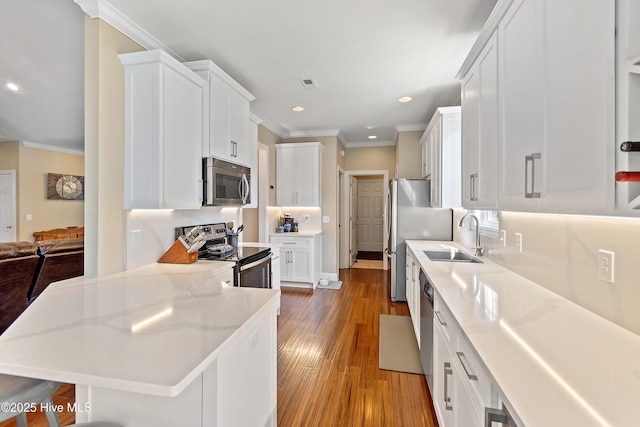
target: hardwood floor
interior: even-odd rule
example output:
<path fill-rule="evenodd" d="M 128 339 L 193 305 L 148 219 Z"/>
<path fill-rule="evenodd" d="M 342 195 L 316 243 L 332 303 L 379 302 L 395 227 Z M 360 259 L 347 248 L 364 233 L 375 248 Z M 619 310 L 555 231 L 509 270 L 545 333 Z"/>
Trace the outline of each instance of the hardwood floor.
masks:
<path fill-rule="evenodd" d="M 312 290 L 282 289 L 281 312 L 278 321 L 278 397 L 277 419 L 279 427 L 350 426 L 420 426 L 429 427 L 438 425 L 434 413 L 424 376 L 380 370 L 378 364 L 379 314 L 408 315 L 407 304 L 390 302 L 388 272 L 381 270 L 352 269 L 339 271 L 343 284 L 340 290 L 316 289 Z M 64 384 L 54 395 L 54 403 L 66 405 L 74 399 L 73 385 Z M 36 413 L 28 416 L 29 427 L 48 427 L 45 415 Z M 60 413 L 62 426 L 73 424 L 74 413 Z M 15 419 L 0 423 L 0 427 L 16 427 Z"/>
<path fill-rule="evenodd" d="M 394 303 L 389 300 L 389 274 L 381 270 L 352 269 L 339 271 L 343 284 L 339 291 L 320 289 L 315 291 L 283 289 L 282 294 L 281 314 L 278 321 L 278 426 L 437 426 L 424 376 L 379 370 L 378 362 L 379 314 L 409 315 L 406 303 Z"/>

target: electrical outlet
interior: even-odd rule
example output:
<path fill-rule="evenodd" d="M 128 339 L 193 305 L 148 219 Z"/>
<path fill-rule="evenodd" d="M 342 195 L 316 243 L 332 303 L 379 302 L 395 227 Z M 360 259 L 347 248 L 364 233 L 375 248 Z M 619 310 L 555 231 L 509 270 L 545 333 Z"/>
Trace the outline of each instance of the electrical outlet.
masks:
<path fill-rule="evenodd" d="M 141 247 L 141 230 L 137 229 L 139 230 L 132 230 L 131 233 L 131 247 L 133 248 L 137 248 Z"/>
<path fill-rule="evenodd" d="M 330 223 L 330 217 L 328 216 L 323 216 L 322 221 L 324 223 Z"/>
<path fill-rule="evenodd" d="M 503 247 L 506 247 L 507 245 L 507 235 L 506 230 L 500 230 L 501 240 L 503 244 Z"/>
<path fill-rule="evenodd" d="M 523 238 L 522 233 L 515 233 L 515 243 L 516 247 L 521 254 L 523 250 Z"/>
<path fill-rule="evenodd" d="M 609 282 L 614 283 L 614 252 L 603 250 L 598 250 L 598 278 Z"/>

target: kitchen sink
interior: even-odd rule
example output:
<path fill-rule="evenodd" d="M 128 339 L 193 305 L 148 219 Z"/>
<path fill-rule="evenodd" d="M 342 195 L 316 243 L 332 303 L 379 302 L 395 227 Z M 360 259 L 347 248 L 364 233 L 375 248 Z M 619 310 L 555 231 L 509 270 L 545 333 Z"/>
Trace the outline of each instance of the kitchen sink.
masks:
<path fill-rule="evenodd" d="M 455 262 L 478 263 L 482 263 L 484 262 L 475 257 L 465 252 L 455 249 L 450 250 L 426 251 L 423 251 L 426 256 L 433 261 Z"/>

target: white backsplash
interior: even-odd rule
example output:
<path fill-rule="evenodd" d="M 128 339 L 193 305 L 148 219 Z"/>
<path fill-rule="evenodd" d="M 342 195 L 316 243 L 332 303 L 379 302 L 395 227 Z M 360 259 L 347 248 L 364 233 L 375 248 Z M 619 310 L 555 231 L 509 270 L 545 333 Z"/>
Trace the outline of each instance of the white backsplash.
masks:
<path fill-rule="evenodd" d="M 280 216 L 284 214 L 289 214 L 294 216 L 295 220 L 299 225 L 299 232 L 312 232 L 322 230 L 322 226 L 321 209 L 316 207 L 268 207 L 268 222 L 271 233 L 271 231 L 275 232 L 276 226 L 278 225 Z M 309 214 L 309 220 L 304 222 L 304 216 Z"/>
<path fill-rule="evenodd" d="M 506 247 L 502 240 L 483 237 L 482 241 L 486 248 L 485 256 L 526 278 L 640 335 L 640 264 L 637 253 L 640 240 L 640 219 L 590 216 L 579 216 L 501 212 L 500 227 L 506 233 Z M 615 284 L 598 279 L 598 249 L 614 252 Z M 454 240 L 468 247 L 474 246 L 475 236 L 465 227 L 461 231 L 454 225 Z M 519 252 L 515 244 L 515 233 L 522 233 L 523 252 Z M 455 225 L 466 211 L 457 208 L 454 212 Z"/>
<path fill-rule="evenodd" d="M 175 228 L 181 226 L 197 225 L 211 223 L 224 223 L 232 221 L 236 227 L 240 224 L 240 209 L 236 208 L 206 207 L 201 209 L 165 211 L 143 210 L 127 211 L 126 264 L 127 270 L 155 263 L 175 241 Z M 132 233 L 135 229 L 140 231 L 140 247 L 132 248 Z"/>

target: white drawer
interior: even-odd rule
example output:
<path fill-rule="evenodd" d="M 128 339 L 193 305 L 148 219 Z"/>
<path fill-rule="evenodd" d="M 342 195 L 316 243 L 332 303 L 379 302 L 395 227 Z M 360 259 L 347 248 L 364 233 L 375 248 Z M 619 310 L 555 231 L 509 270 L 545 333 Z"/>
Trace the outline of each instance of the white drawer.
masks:
<path fill-rule="evenodd" d="M 455 348 L 456 339 L 458 327 L 453 316 L 444 303 L 439 295 L 435 291 L 434 296 L 434 327 L 439 328 L 443 333 L 443 335 L 451 348 Z"/>
<path fill-rule="evenodd" d="M 492 403 L 491 400 L 491 381 L 484 365 L 480 360 L 475 351 L 462 333 L 458 333 L 457 342 L 455 346 L 455 354 L 457 361 L 463 368 L 461 372 L 463 381 L 467 383 L 469 388 L 473 395 L 476 404 L 484 414 L 484 407 L 490 407 Z"/>
<path fill-rule="evenodd" d="M 271 243 L 278 243 L 282 245 L 282 247 L 289 248 L 295 247 L 296 248 L 307 248 L 311 247 L 312 238 L 304 237 L 295 237 L 293 236 L 289 237 L 285 236 L 279 237 L 271 237 Z"/>

